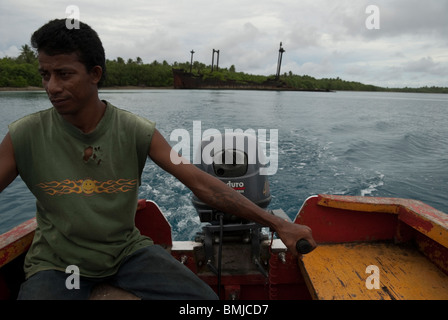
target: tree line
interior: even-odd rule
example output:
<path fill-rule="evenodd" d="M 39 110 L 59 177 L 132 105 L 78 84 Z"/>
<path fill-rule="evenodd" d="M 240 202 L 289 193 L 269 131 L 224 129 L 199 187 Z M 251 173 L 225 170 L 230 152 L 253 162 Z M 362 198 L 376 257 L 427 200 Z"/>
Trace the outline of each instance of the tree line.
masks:
<path fill-rule="evenodd" d="M 161 63 L 155 61 L 149 64 L 144 64 L 141 58 L 137 57 L 135 60 L 131 59 L 127 61 L 120 57 L 114 60 L 106 60 L 106 80 L 103 85 L 106 87 L 129 86 L 152 87 L 167 87 L 172 86 L 173 81 L 172 70 L 172 66 L 165 61 Z M 38 71 L 38 64 L 36 52 L 27 45 L 23 45 L 19 56 L 14 58 L 10 57 L 5 57 L 0 60 L 0 87 L 41 87 L 41 77 Z"/>
<path fill-rule="evenodd" d="M 166 61 L 161 62 L 155 61 L 145 64 L 140 57 L 126 60 L 119 57 L 113 60 L 106 59 L 106 74 L 105 87 L 124 87 L 128 86 L 143 87 L 173 87 L 173 76 L 172 69 L 175 68 L 190 71 L 195 75 L 200 76 L 204 79 L 215 79 L 221 81 L 233 81 L 243 83 L 261 83 L 271 80 L 275 80 L 275 76 L 254 75 L 241 72 L 237 72 L 234 64 L 228 68 L 220 68 L 212 72 L 211 67 L 195 60 L 192 66 L 189 62 L 180 63 L 176 62 L 170 64 Z M 389 91 L 435 93 L 448 93 L 448 87 L 395 88 L 385 88 L 358 82 L 342 80 L 338 77 L 317 79 L 308 75 L 296 75 L 290 71 L 282 74 L 279 80 L 287 86 L 292 88 L 309 90 L 360 91 Z M 39 74 L 37 56 L 34 50 L 27 45 L 22 45 L 19 57 L 5 57 L 0 59 L 0 87 L 41 87 L 41 78 Z"/>
<path fill-rule="evenodd" d="M 37 86 L 41 86 L 41 77 L 38 72 L 38 64 L 36 54 L 28 45 L 24 45 L 19 56 L 15 58 L 7 57 L 0 59 L 0 87 L 18 87 Z"/>

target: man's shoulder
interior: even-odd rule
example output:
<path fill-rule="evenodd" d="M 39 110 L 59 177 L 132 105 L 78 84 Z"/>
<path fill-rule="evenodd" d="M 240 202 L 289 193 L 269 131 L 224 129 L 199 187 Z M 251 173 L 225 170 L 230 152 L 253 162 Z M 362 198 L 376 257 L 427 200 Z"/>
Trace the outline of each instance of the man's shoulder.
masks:
<path fill-rule="evenodd" d="M 42 120 L 50 119 L 52 116 L 53 108 L 49 108 L 49 109 L 42 110 L 29 114 L 18 119 L 13 122 L 9 125 L 9 129 L 27 128 L 30 129 L 30 125 L 32 127 L 38 125 L 42 125 Z"/>
<path fill-rule="evenodd" d="M 116 106 L 107 101 L 106 101 L 108 108 L 112 109 L 112 112 L 115 114 L 116 118 L 131 124 L 139 125 L 137 124 L 155 126 L 155 122 L 144 117 L 140 115 L 134 113 L 130 111 Z"/>

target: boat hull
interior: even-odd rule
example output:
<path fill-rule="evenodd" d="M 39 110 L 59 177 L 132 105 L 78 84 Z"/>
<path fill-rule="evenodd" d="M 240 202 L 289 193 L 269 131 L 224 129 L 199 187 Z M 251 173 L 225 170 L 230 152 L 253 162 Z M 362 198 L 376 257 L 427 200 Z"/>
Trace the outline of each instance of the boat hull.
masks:
<path fill-rule="evenodd" d="M 311 197 L 304 202 L 294 222 L 311 226 L 315 240 L 319 243 L 318 249 L 300 259 L 293 258 L 279 239 L 261 239 L 258 262 L 254 264 L 251 244 L 238 241 L 223 242 L 221 273 L 219 279 L 215 271 L 218 267 L 216 258 L 211 264 L 205 258 L 204 242 L 199 241 L 172 241 L 170 225 L 155 202 L 140 200 L 135 222 L 142 234 L 149 236 L 212 287 L 219 295 L 221 299 L 260 300 L 360 299 L 364 300 L 413 299 L 448 299 L 448 216 L 421 202 L 407 199 L 319 195 Z M 32 241 L 36 224 L 35 219 L 32 219 L 0 236 L 0 299 L 15 299 L 20 284 L 23 280 L 23 259 Z M 113 288 L 102 288 L 96 299 L 124 299 L 135 298 Z M 218 244 L 213 244 L 214 256 L 218 255 Z"/>

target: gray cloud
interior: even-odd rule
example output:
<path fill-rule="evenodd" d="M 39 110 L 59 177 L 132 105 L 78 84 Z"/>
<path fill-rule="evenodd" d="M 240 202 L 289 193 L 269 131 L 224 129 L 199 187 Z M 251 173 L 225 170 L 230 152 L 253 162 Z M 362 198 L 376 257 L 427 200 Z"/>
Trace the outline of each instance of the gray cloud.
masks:
<path fill-rule="evenodd" d="M 120 56 L 126 59 L 140 57 L 146 62 L 166 60 L 171 63 L 189 61 L 191 49 L 195 50 L 195 59 L 207 64 L 211 63 L 211 52 L 213 48 L 221 50 L 220 59 L 221 66 L 235 65 L 237 70 L 252 73 L 275 74 L 279 42 L 283 41 L 285 50 L 282 71 L 321 77 L 336 77 L 384 86 L 407 85 L 422 86 L 428 84 L 446 86 L 446 75 L 448 67 L 448 18 L 448 0 L 414 0 L 301 0 L 260 0 L 256 1 L 238 0 L 217 1 L 205 0 L 184 1 L 178 0 L 160 0 L 94 1 L 80 0 L 75 3 L 80 7 L 81 20 L 91 25 L 102 38 L 109 60 Z M 58 17 L 66 17 L 65 9 L 68 4 L 53 0 L 34 2 L 27 0 L 3 0 L 0 4 L 0 56 L 16 54 L 22 45 L 29 42 L 30 34 L 46 21 Z M 380 11 L 380 30 L 368 30 L 364 24 L 367 18 L 366 7 L 371 4 L 377 5 Z"/>
<path fill-rule="evenodd" d="M 436 75 L 443 75 L 448 76 L 448 67 L 444 66 L 439 62 L 435 62 L 432 57 L 428 57 L 424 57 L 418 60 L 409 61 L 403 64 L 403 71 L 406 72 L 420 73 Z"/>

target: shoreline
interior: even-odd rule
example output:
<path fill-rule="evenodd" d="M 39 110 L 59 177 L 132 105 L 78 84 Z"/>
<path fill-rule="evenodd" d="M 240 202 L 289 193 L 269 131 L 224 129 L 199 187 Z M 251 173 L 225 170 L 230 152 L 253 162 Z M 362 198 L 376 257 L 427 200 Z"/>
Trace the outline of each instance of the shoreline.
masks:
<path fill-rule="evenodd" d="M 44 91 L 44 89 L 40 87 L 34 87 L 30 86 L 28 87 L 0 87 L 0 91 Z"/>
<path fill-rule="evenodd" d="M 156 90 L 169 89 L 173 89 L 175 88 L 171 86 L 169 87 L 152 87 L 130 86 L 125 86 L 121 87 L 119 86 L 115 86 L 113 87 L 103 87 L 98 89 L 101 90 Z M 29 86 L 27 87 L 0 87 L 0 91 L 2 92 L 13 91 L 45 91 L 44 88 L 40 87 Z"/>
<path fill-rule="evenodd" d="M 233 88 L 215 88 L 209 87 L 211 88 L 191 89 L 189 90 L 250 90 L 273 91 L 299 91 L 306 92 L 304 91 L 313 92 L 336 92 L 341 91 L 364 92 L 385 92 L 408 93 L 438 94 L 448 94 L 444 92 L 421 92 L 410 90 L 396 89 L 398 90 L 380 90 L 376 91 L 352 90 L 332 90 L 328 91 L 310 90 L 283 90 L 267 89 Z M 163 87 L 153 87 L 131 86 L 114 86 L 112 87 L 105 87 L 99 88 L 99 91 L 118 90 L 183 90 L 187 89 L 177 89 L 173 86 Z M 44 88 L 32 86 L 26 87 L 0 87 L 0 92 L 18 92 L 22 91 L 27 92 L 45 92 Z"/>

